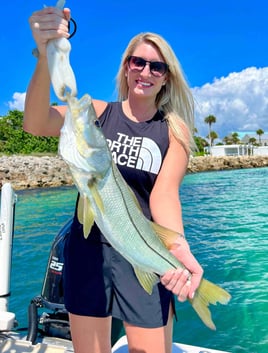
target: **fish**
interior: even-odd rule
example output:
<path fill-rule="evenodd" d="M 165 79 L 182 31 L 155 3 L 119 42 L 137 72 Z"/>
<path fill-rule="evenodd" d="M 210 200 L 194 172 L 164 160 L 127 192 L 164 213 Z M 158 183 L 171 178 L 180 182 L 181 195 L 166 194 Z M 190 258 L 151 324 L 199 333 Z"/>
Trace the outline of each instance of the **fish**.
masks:
<path fill-rule="evenodd" d="M 52 85 L 56 94 L 60 100 L 67 102 L 67 110 L 60 134 L 58 152 L 69 167 L 72 177 L 80 195 L 77 211 L 78 219 L 83 226 L 84 237 L 88 237 L 93 224 L 96 223 L 100 230 L 113 247 L 132 265 L 138 281 L 147 293 L 151 294 L 154 286 L 167 271 L 178 268 L 185 269 L 184 265 L 169 251 L 178 236 L 176 232 L 161 226 L 146 218 L 133 191 L 126 182 L 117 167 L 112 157 L 108 144 L 99 124 L 90 95 L 86 94 L 79 99 L 77 97 L 76 80 L 69 61 L 70 43 L 66 44 L 67 39 L 61 37 L 62 41 L 54 38 L 48 42 L 47 54 L 48 66 Z M 216 329 L 209 308 L 209 304 L 227 304 L 232 297 L 226 290 L 207 280 L 203 277 L 193 299 L 188 299 L 193 308 L 206 326 L 213 330 Z M 64 0 L 59 0 L 55 6 L 63 6 Z M 63 60 L 66 73 L 60 69 Z"/>
<path fill-rule="evenodd" d="M 68 107 L 63 126 L 60 133 L 59 148 L 59 153 L 68 165 L 75 184 L 80 194 L 78 206 L 78 220 L 83 226 L 84 237 L 88 237 L 92 226 L 95 222 L 110 244 L 132 265 L 139 282 L 146 292 L 151 294 L 153 287 L 167 271 L 178 268 L 186 269 L 169 250 L 179 234 L 147 219 L 143 213 L 136 197 L 131 189 L 124 179 L 113 160 L 109 147 L 100 127 L 90 96 L 86 94 L 80 99 L 67 95 Z M 202 277 L 202 279 L 193 299 L 188 299 L 192 306 L 206 326 L 213 330 L 217 329 L 215 328 L 208 305 L 218 303 L 227 304 L 232 296 L 225 290 Z"/>
<path fill-rule="evenodd" d="M 62 37 L 54 39 L 48 41 L 47 46 L 46 52 L 47 54 L 48 68 L 53 88 L 56 95 L 61 101 L 66 101 L 67 97 L 67 94 L 71 96 L 77 96 L 77 90 L 76 79 L 72 68 L 70 64 L 70 58 L 71 44 L 67 38 Z M 65 0 L 58 0 L 55 7 L 61 10 L 63 9 L 65 4 Z"/>

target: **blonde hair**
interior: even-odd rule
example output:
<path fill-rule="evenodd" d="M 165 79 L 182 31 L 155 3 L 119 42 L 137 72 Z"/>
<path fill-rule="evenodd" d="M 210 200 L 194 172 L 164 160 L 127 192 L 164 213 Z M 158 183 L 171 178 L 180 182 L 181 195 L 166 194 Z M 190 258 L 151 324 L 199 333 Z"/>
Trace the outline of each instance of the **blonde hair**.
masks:
<path fill-rule="evenodd" d="M 117 75 L 118 100 L 122 101 L 128 98 L 128 85 L 125 71 L 128 56 L 132 55 L 137 46 L 144 42 L 152 44 L 159 52 L 169 67 L 169 70 L 167 74 L 167 82 L 162 87 L 156 98 L 156 106 L 164 115 L 170 127 L 173 134 L 177 138 L 188 153 L 195 147 L 193 138 L 194 124 L 194 103 L 192 94 L 184 76 L 181 66 L 175 54 L 169 44 L 158 34 L 148 32 L 146 33 L 141 33 L 134 37 L 129 43 L 122 57 L 120 68 Z"/>

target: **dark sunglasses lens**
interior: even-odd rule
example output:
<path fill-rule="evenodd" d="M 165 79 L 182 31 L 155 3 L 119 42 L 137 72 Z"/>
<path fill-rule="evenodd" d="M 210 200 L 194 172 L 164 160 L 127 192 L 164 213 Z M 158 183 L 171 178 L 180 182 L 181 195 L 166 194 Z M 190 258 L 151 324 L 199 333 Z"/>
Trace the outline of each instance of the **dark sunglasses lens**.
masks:
<path fill-rule="evenodd" d="M 146 62 L 144 59 L 138 57 L 131 56 L 129 59 L 129 66 L 131 70 L 143 70 L 144 66 L 145 68 Z"/>
<path fill-rule="evenodd" d="M 145 68 L 147 61 L 142 58 L 134 56 L 130 56 L 128 59 L 128 65 L 130 69 L 130 70 L 138 72 L 140 72 Z M 157 77 L 161 77 L 162 76 L 167 72 L 168 66 L 166 63 L 162 62 L 148 62 L 150 66 L 150 71 L 152 74 L 153 75 Z"/>
<path fill-rule="evenodd" d="M 165 74 L 167 70 L 167 65 L 165 63 L 161 62 L 153 62 L 151 63 L 150 64 L 150 69 L 152 74 L 156 76 L 161 76 Z"/>

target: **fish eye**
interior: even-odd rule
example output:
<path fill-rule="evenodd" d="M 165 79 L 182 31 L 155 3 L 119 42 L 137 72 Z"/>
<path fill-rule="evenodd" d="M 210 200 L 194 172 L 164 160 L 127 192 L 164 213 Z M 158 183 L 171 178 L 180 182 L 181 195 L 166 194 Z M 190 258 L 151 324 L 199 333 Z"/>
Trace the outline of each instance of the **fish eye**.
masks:
<path fill-rule="evenodd" d="M 95 126 L 99 128 L 101 127 L 100 123 L 98 119 L 97 118 L 94 122 Z"/>

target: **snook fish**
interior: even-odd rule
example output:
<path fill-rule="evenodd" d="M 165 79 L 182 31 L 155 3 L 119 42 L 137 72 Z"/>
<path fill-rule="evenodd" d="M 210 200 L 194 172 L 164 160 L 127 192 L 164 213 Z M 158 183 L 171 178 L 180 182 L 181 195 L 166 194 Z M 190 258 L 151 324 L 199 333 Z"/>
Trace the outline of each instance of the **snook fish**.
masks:
<path fill-rule="evenodd" d="M 105 138 L 97 122 L 98 120 L 90 96 L 86 94 L 80 99 L 76 99 L 76 83 L 69 61 L 70 46 L 66 44 L 67 39 L 63 38 L 59 40 L 51 40 L 48 44 L 47 54 L 48 66 L 53 87 L 56 94 L 61 100 L 67 101 L 68 107 L 63 126 L 60 134 L 59 153 L 69 166 L 75 184 L 80 194 L 80 199 L 78 207 L 78 218 L 83 227 L 84 236 L 87 237 L 94 222 L 114 248 L 132 264 L 138 280 L 143 288 L 150 294 L 154 285 L 159 281 L 159 277 L 169 270 L 185 267 L 171 254 L 168 249 L 177 237 L 177 234 L 150 221 L 145 217 L 134 194 L 123 178 L 113 160 Z M 202 279 L 193 299 L 189 301 L 203 322 L 211 329 L 216 329 L 208 306 L 215 303 L 227 304 L 231 297 L 228 292 L 216 285 L 206 280 Z M 60 68 L 63 59 L 67 73 L 68 81 L 64 73 Z M 63 1 L 59 0 L 57 5 Z"/>
<path fill-rule="evenodd" d="M 67 97 L 68 108 L 64 124 L 61 130 L 59 146 L 59 152 L 68 165 L 80 195 L 80 199 L 78 207 L 78 218 L 83 227 L 85 237 L 87 237 L 94 222 L 95 222 L 112 246 L 131 263 L 138 279 L 143 288 L 150 294 L 153 287 L 159 280 L 159 275 L 163 275 L 168 270 L 185 267 L 167 250 L 177 237 L 176 233 L 166 229 L 148 220 L 143 214 L 136 198 L 132 191 L 123 178 L 113 160 L 105 138 L 101 130 L 97 125 L 97 118 L 89 95 L 85 95 L 79 100 L 74 97 Z M 202 278 L 201 284 L 196 292 L 194 299 L 189 301 L 204 323 L 211 329 L 215 329 L 208 306 L 210 303 L 215 304 L 219 302 L 225 305 L 231 297 L 225 290 Z"/>

